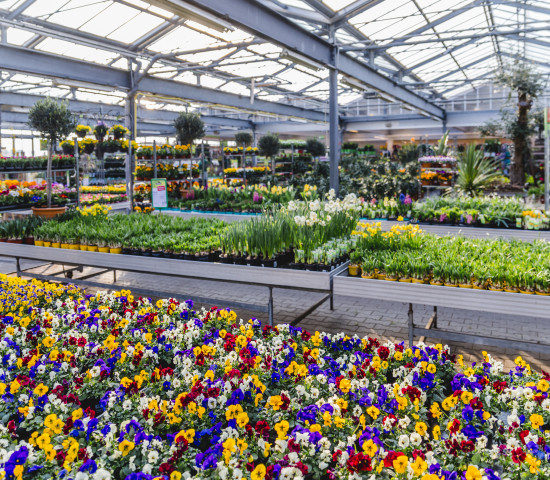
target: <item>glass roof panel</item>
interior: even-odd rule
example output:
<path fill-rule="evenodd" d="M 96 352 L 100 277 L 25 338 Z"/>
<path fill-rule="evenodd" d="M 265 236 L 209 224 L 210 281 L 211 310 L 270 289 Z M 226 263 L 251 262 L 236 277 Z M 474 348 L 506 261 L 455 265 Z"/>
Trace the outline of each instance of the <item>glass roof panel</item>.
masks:
<path fill-rule="evenodd" d="M 23 0 L 2 0 L 4 1 L 0 1 L 0 6 L 2 9 L 9 10 L 11 11 L 19 6 L 23 3 Z"/>
<path fill-rule="evenodd" d="M 80 27 L 81 30 L 100 36 L 107 36 L 122 26 L 128 23 L 138 16 L 139 11 L 122 4 L 115 3 L 109 6 L 98 13 Z"/>
<path fill-rule="evenodd" d="M 132 18 L 131 22 L 126 23 L 122 25 L 110 34 L 109 34 L 107 38 L 128 44 L 132 43 L 141 38 L 146 34 L 160 25 L 165 21 L 160 18 L 143 12 Z"/>
<path fill-rule="evenodd" d="M 164 53 L 181 50 L 188 50 L 204 48 L 212 44 L 216 41 L 211 37 L 182 26 L 180 26 L 170 32 L 160 39 L 149 45 L 148 49 L 155 52 Z"/>
<path fill-rule="evenodd" d="M 7 28 L 7 42 L 14 45 L 22 45 L 30 39 L 36 35 L 34 33 L 19 29 L 15 28 Z"/>
<path fill-rule="evenodd" d="M 324 4 L 328 6 L 333 10 L 337 12 L 342 9 L 351 4 L 355 0 L 322 0 Z"/>
<path fill-rule="evenodd" d="M 45 38 L 36 48 L 39 50 L 69 57 L 93 62 L 103 64 L 107 64 L 118 56 L 115 53 L 88 47 L 65 41 L 52 38 Z"/>

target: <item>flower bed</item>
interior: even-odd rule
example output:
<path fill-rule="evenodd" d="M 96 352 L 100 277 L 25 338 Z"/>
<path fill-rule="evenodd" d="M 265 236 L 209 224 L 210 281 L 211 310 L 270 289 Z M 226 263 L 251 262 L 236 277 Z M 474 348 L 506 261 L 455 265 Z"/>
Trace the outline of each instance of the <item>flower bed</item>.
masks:
<path fill-rule="evenodd" d="M 29 208 L 33 206 L 40 206 L 46 204 L 46 186 L 45 182 L 40 183 L 34 182 L 20 182 L 16 180 L 7 180 L 3 182 L 0 180 L 0 209 L 7 209 L 15 207 L 20 208 Z M 60 205 L 64 205 L 76 197 L 75 189 L 66 188 L 61 184 L 54 183 L 52 186 L 52 200 L 54 204 Z"/>
<path fill-rule="evenodd" d="M 540 240 L 532 242 L 508 241 L 497 239 L 472 239 L 459 236 L 448 236 L 440 237 L 423 233 L 418 226 L 395 226 L 388 232 L 381 232 L 381 223 L 360 223 L 354 234 L 359 237 L 356 250 L 353 255 L 352 262 L 361 265 L 362 275 L 366 278 L 378 278 L 395 281 L 426 283 L 456 287 L 483 289 L 531 294 L 550 295 L 550 243 Z"/>
<path fill-rule="evenodd" d="M 421 222 L 440 224 L 461 224 L 473 226 L 489 226 L 511 228 L 516 228 L 516 219 L 522 217 L 522 213 L 526 208 L 525 204 L 520 198 L 478 197 L 474 198 L 464 197 L 440 197 L 433 199 L 427 199 L 421 202 L 414 203 L 412 213 L 414 218 Z M 519 227 L 523 226 L 520 221 Z"/>
<path fill-rule="evenodd" d="M 550 420 L 549 382 L 518 357 L 516 369 L 504 373 L 501 363 L 484 354 L 484 362 L 467 366 L 450 355 L 447 347 L 419 345 L 407 350 L 402 343 L 381 345 L 376 339 L 306 332 L 292 326 L 263 327 L 258 320 L 239 321 L 235 312 L 224 309 L 194 311 L 191 301 L 160 300 L 155 303 L 131 296 L 131 292 L 86 294 L 78 289 L 0 276 L 3 338 L 0 349 L 3 356 L 0 465 L 4 478 L 64 478 L 104 480 L 171 479 L 355 479 L 486 480 L 547 478 L 550 474 L 548 425 Z"/>
<path fill-rule="evenodd" d="M 124 202 L 128 200 L 127 194 L 118 194 L 102 193 L 97 194 L 82 194 L 80 197 L 80 201 L 82 205 L 105 204 L 112 204 L 117 203 Z"/>

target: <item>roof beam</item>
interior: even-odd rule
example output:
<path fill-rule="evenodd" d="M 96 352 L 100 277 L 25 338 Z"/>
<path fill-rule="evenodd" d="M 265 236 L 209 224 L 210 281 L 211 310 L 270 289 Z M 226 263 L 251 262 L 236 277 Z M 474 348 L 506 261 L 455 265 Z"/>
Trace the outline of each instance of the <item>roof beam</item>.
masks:
<path fill-rule="evenodd" d="M 328 18 L 317 11 L 312 11 L 301 8 L 294 7 L 271 0 L 258 0 L 263 4 L 277 12 L 294 19 L 304 21 L 306 22 L 324 26 L 329 24 L 330 22 L 329 18 Z"/>
<path fill-rule="evenodd" d="M 430 80 L 430 83 L 436 83 L 441 80 L 449 76 L 459 72 L 462 72 L 466 78 L 468 78 L 464 72 L 465 70 L 482 62 L 491 58 L 494 58 L 494 52 L 488 55 L 475 60 L 465 65 L 463 65 L 459 68 L 441 75 L 440 76 Z"/>
<path fill-rule="evenodd" d="M 452 19 L 463 13 L 481 5 L 488 0 L 474 0 L 474 1 L 464 6 L 457 9 L 451 11 L 447 14 L 408 33 L 404 36 L 393 40 L 396 42 L 404 41 L 422 33 L 446 22 L 447 21 Z"/>
<path fill-rule="evenodd" d="M 73 80 L 90 84 L 92 89 L 94 84 L 112 86 L 123 91 L 131 90 L 133 86 L 130 77 L 130 72 L 87 62 L 69 59 L 55 55 L 8 46 L 0 45 L 0 69 L 50 78 L 59 79 L 60 83 Z M 195 101 L 207 104 L 217 104 L 248 111 L 264 112 L 277 115 L 301 118 L 321 122 L 325 122 L 325 114 L 318 111 L 262 100 L 257 100 L 251 105 L 249 96 L 243 96 L 169 80 L 147 76 L 140 81 L 138 91 L 149 94 Z"/>
<path fill-rule="evenodd" d="M 332 59 L 333 45 L 300 27 L 290 20 L 254 0 L 235 0 L 221 3 L 217 0 L 186 0 L 185 4 L 180 0 L 156 0 L 166 9 L 177 14 L 178 7 L 187 4 L 199 7 L 218 17 L 271 42 L 297 52 L 314 61 L 322 64 L 329 68 L 337 68 L 341 73 L 357 79 L 375 89 L 386 93 L 403 102 L 440 118 L 444 118 L 444 110 L 421 96 L 407 89 L 363 63 L 345 54 L 338 55 L 338 65 L 332 65 Z"/>
<path fill-rule="evenodd" d="M 341 25 L 350 19 L 379 4 L 385 0 L 358 0 L 339 11 L 331 20 L 332 25 L 337 27 Z"/>
<path fill-rule="evenodd" d="M 125 113 L 125 107 L 120 105 L 111 105 L 102 103 L 76 100 L 69 100 L 69 108 L 74 113 L 81 114 L 88 118 L 95 118 L 99 115 L 103 115 L 114 118 L 119 117 L 124 117 Z M 44 96 L 15 93 L 5 91 L 0 93 L 0 105 L 5 109 L 8 107 L 14 107 L 26 109 L 30 109 L 36 102 L 45 98 Z M 160 125 L 171 125 L 179 113 L 177 112 L 162 110 L 151 110 L 138 106 L 138 120 L 149 123 L 156 123 Z M 252 121 L 235 118 L 231 118 L 214 115 L 201 115 L 207 125 L 216 126 L 223 126 L 241 128 L 251 128 L 253 124 Z M 26 114 L 23 111 L 18 113 Z"/>
<path fill-rule="evenodd" d="M 33 4 L 37 1 L 35 0 L 26 0 L 18 7 L 12 11 L 11 11 L 7 17 L 7 18 L 11 20 L 16 18 L 17 17 Z"/>

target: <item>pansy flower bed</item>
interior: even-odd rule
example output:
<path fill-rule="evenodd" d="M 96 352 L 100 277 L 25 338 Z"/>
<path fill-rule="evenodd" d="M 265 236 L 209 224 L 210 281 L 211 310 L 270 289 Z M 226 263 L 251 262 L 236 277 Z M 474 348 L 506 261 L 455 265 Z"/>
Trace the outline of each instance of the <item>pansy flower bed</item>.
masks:
<path fill-rule="evenodd" d="M 194 310 L 191 301 L 180 303 L 172 299 L 156 301 L 134 297 L 129 291 L 88 295 L 76 288 L 0 276 L 1 359 L 0 384 L 0 477 L 12 479 L 184 479 L 363 479 L 480 480 L 546 478 L 550 476 L 549 445 L 550 404 L 548 379 L 533 373 L 520 357 L 514 370 L 504 373 L 501 364 L 485 354 L 483 362 L 467 366 L 441 345 L 405 348 L 403 344 L 381 343 L 374 339 L 306 332 L 288 325 L 264 326 L 257 320 L 242 321 L 228 309 Z"/>

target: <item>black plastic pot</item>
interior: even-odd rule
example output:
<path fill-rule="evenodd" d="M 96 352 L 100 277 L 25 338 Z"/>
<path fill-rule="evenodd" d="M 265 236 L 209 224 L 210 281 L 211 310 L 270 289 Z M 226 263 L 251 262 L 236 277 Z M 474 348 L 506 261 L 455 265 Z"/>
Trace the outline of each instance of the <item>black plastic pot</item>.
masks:
<path fill-rule="evenodd" d="M 265 260 L 261 260 L 261 265 L 262 267 L 271 268 L 275 268 L 276 266 L 276 260 L 274 259 L 263 259 Z"/>

